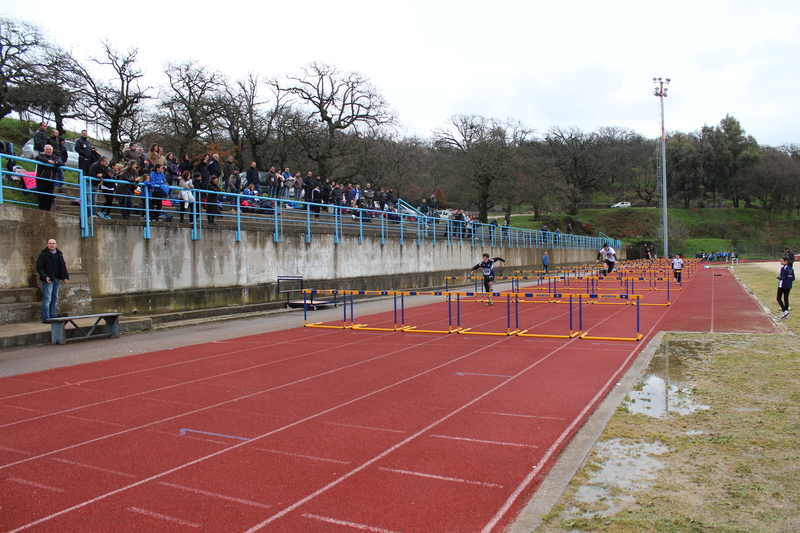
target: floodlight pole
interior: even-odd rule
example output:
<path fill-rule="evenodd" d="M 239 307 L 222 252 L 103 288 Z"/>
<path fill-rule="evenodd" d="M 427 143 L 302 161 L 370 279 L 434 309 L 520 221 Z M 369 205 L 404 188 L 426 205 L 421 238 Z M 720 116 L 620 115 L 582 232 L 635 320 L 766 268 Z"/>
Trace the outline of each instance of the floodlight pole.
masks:
<path fill-rule="evenodd" d="M 652 80 L 657 86 L 654 91 L 654 95 L 660 99 L 661 115 L 661 146 L 662 188 L 662 216 L 663 238 L 663 258 L 669 258 L 668 233 L 667 196 L 666 148 L 666 140 L 664 118 L 664 100 L 667 96 L 667 90 L 664 86 L 670 83 L 670 78 L 663 79 L 659 77 Z"/>

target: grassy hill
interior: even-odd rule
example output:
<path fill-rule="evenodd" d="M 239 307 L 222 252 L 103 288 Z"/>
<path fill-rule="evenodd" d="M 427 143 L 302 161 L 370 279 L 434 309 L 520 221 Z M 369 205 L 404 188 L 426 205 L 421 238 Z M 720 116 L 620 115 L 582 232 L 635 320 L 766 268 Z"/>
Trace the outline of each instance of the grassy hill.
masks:
<path fill-rule="evenodd" d="M 727 208 L 670 208 L 668 212 L 669 226 L 670 251 L 683 253 L 690 256 L 699 252 L 738 251 L 748 257 L 774 258 L 779 256 L 786 245 L 800 250 L 800 219 L 795 216 L 769 214 L 761 209 Z M 662 243 L 658 238 L 661 221 L 661 210 L 654 208 L 630 208 L 626 209 L 581 209 L 576 217 L 562 214 L 550 214 L 537 221 L 530 215 L 512 215 L 512 226 L 539 230 L 546 223 L 551 231 L 560 228 L 564 233 L 567 223 L 571 223 L 575 234 L 597 236 L 599 232 L 621 239 L 624 244 L 640 250 L 645 243 L 655 244 L 657 251 L 661 253 Z"/>

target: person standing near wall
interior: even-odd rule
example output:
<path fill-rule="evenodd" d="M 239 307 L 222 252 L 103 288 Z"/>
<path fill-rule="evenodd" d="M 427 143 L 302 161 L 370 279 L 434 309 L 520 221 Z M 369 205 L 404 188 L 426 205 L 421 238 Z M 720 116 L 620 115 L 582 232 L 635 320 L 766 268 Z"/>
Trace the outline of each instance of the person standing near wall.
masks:
<path fill-rule="evenodd" d="M 545 251 L 542 256 L 542 263 L 544 271 L 544 274 L 547 275 L 549 271 L 549 260 L 547 252 Z"/>
<path fill-rule="evenodd" d="M 69 276 L 62 252 L 57 247 L 57 243 L 55 239 L 49 239 L 47 243 L 47 247 L 41 252 L 37 260 L 36 266 L 38 274 L 42 283 L 43 300 L 42 301 L 42 322 L 46 323 L 52 318 L 57 318 L 57 303 L 60 285 L 61 281 L 67 281 Z"/>

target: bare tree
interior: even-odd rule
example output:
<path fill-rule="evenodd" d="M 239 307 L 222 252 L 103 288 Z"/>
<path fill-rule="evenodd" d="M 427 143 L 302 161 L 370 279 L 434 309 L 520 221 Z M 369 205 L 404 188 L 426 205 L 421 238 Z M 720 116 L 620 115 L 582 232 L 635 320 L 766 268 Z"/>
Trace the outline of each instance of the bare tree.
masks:
<path fill-rule="evenodd" d="M 200 144 L 203 137 L 210 133 L 219 114 L 220 109 L 217 105 L 220 99 L 220 93 L 227 84 L 223 74 L 193 61 L 186 61 L 179 63 L 167 63 L 164 68 L 169 83 L 159 91 L 159 109 L 163 112 L 172 134 L 177 142 L 177 151 L 181 153 L 190 152 Z"/>
<path fill-rule="evenodd" d="M 25 111 L 45 120 L 53 119 L 56 129 L 62 133 L 65 131 L 65 120 L 84 117 L 85 111 L 79 95 L 84 88 L 84 82 L 79 73 L 77 63 L 72 54 L 51 43 L 40 46 L 37 62 L 28 66 L 28 79 L 18 85 L 9 94 L 9 100 L 13 108 L 20 113 Z"/>
<path fill-rule="evenodd" d="M 274 162 L 282 164 L 287 156 L 285 150 L 289 144 L 286 137 L 292 118 L 287 102 L 289 94 L 279 91 L 273 90 L 270 96 L 263 96 L 261 90 L 262 83 L 258 75 L 248 73 L 248 76 L 225 88 L 218 104 L 221 110 L 219 121 L 230 136 L 235 146 L 248 147 L 252 160 L 256 162 L 259 169 L 265 169 Z M 274 84 L 270 82 L 267 87 L 274 88 Z"/>
<path fill-rule="evenodd" d="M 276 79 L 271 82 L 277 93 L 287 93 L 297 99 L 307 114 L 306 120 L 296 121 L 293 133 L 303 146 L 309 158 L 317 163 L 320 173 L 326 177 L 331 176 L 334 166 L 334 160 L 342 144 L 338 142 L 338 134 L 343 131 L 358 130 L 362 128 L 371 129 L 393 124 L 395 119 L 379 92 L 365 77 L 356 72 L 342 73 L 335 67 L 322 63 L 313 62 L 305 68 L 302 76 L 289 77 L 285 85 Z M 312 127 L 316 121 L 321 127 Z"/>
<path fill-rule="evenodd" d="M 9 94 L 16 88 L 29 82 L 32 68 L 39 65 L 38 54 L 41 49 L 42 38 L 39 29 L 31 23 L 0 17 L 0 120 L 14 110 L 9 99 Z"/>
<path fill-rule="evenodd" d="M 601 188 L 606 177 L 607 162 L 604 158 L 601 148 L 601 136 L 597 133 L 586 133 L 575 127 L 565 129 L 558 127 L 551 127 L 544 137 L 551 161 L 561 176 L 567 186 L 567 192 L 571 215 L 577 214 L 578 204 L 582 195 L 586 190 L 594 188 Z"/>
<path fill-rule="evenodd" d="M 434 137 L 438 143 L 454 149 L 462 155 L 461 173 L 474 190 L 480 221 L 486 223 L 493 196 L 497 194 L 492 187 L 505 177 L 512 176 L 518 172 L 520 162 L 518 149 L 531 132 L 518 122 L 508 121 L 504 122 L 473 115 L 458 115 L 451 118 L 449 123 L 444 127 L 434 131 Z"/>
<path fill-rule="evenodd" d="M 82 64 L 77 65 L 86 86 L 81 95 L 85 100 L 88 120 L 109 132 L 111 149 L 115 160 L 121 159 L 124 137 L 132 138 L 133 130 L 144 111 L 144 103 L 151 97 L 146 93 L 152 88 L 140 86 L 140 80 L 144 75 L 137 65 L 138 47 L 123 53 L 119 52 L 107 41 L 102 42 L 104 57 L 90 57 L 89 61 L 96 64 L 105 70 L 110 69 L 114 77 L 106 81 L 95 77 Z"/>

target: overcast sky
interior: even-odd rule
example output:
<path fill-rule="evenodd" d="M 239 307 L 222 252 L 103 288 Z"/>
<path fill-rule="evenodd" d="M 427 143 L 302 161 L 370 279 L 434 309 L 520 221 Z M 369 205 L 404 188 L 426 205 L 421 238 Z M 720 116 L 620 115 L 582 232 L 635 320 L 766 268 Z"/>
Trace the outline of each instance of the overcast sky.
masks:
<path fill-rule="evenodd" d="M 136 46 L 150 86 L 162 83 L 165 62 L 192 59 L 239 79 L 250 72 L 268 76 L 299 73 L 311 61 L 325 62 L 345 71 L 358 71 L 371 80 L 397 114 L 405 134 L 425 137 L 455 114 L 476 114 L 494 118 L 519 120 L 542 134 L 551 126 L 578 126 L 587 132 L 603 126 L 627 127 L 651 138 L 660 135 L 659 101 L 653 94 L 653 77 L 671 78 L 665 106 L 666 129 L 687 132 L 718 123 L 728 113 L 762 144 L 800 143 L 800 0 L 724 1 L 703 0 L 655 2 L 625 1 L 411 0 L 396 3 L 349 0 L 182 2 L 167 0 L 139 3 L 85 1 L 49 7 L 47 17 L 33 18 L 41 10 L 18 0 L 0 0 L 0 13 L 35 22 L 50 37 L 81 60 L 98 51 L 100 39 L 108 39 L 121 50 Z"/>

